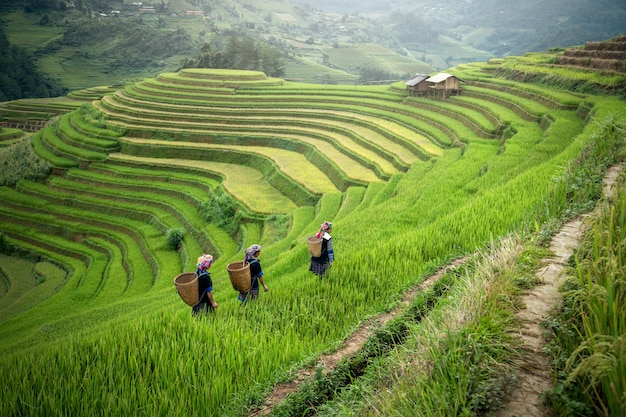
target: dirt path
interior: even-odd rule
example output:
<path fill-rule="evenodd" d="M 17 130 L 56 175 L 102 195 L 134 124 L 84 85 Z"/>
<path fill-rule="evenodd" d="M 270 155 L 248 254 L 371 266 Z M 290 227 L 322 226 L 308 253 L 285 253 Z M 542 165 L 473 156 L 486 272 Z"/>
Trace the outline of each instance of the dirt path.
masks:
<path fill-rule="evenodd" d="M 351 334 L 340 349 L 331 354 L 321 356 L 317 363 L 313 366 L 299 371 L 293 380 L 287 383 L 278 384 L 266 400 L 265 404 L 260 408 L 252 412 L 248 417 L 268 416 L 271 412 L 273 407 L 281 402 L 290 394 L 296 391 L 302 382 L 311 378 L 315 375 L 316 369 L 319 365 L 323 368 L 324 372 L 328 372 L 335 368 L 341 360 L 354 354 L 361 348 L 368 338 L 373 334 L 374 330 L 384 326 L 387 322 L 400 314 L 409 305 L 411 300 L 420 292 L 430 288 L 441 276 L 465 263 L 469 257 L 463 257 L 456 260 L 442 268 L 422 283 L 409 291 L 405 294 L 401 303 L 396 308 L 389 312 L 363 322 L 356 331 Z"/>
<path fill-rule="evenodd" d="M 523 342 L 524 357 L 520 367 L 520 387 L 516 390 L 504 409 L 497 413 L 495 417 L 545 417 L 551 414 L 544 404 L 540 395 L 545 391 L 552 388 L 551 365 L 548 357 L 543 354 L 543 349 L 547 342 L 544 335 L 545 329 L 540 325 L 558 304 L 560 300 L 560 295 L 558 289 L 563 280 L 568 261 L 578 246 L 586 228 L 585 220 L 590 214 L 585 214 L 565 224 L 559 232 L 551 240 L 550 249 L 554 256 L 542 260 L 543 265 L 535 274 L 544 283 L 536 287 L 521 299 L 526 307 L 517 314 L 522 320 L 520 332 Z M 623 166 L 614 166 L 607 173 L 603 181 L 604 196 L 609 197 L 613 196 L 618 174 Z"/>

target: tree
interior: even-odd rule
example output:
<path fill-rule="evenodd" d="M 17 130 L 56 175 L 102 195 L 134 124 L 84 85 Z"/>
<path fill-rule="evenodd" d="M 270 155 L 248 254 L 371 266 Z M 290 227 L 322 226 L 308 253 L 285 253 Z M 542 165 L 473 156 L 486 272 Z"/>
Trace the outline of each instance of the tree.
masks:
<path fill-rule="evenodd" d="M 421 17 L 419 17 L 414 13 L 394 13 L 390 18 L 394 28 L 394 32 L 398 40 L 402 42 L 413 42 L 417 39 L 423 42 L 426 41 L 430 41 L 436 38 L 437 34 Z"/>
<path fill-rule="evenodd" d="M 167 230 L 166 237 L 167 242 L 169 247 L 174 250 L 178 250 L 183 242 L 185 234 L 185 228 L 173 228 Z"/>
<path fill-rule="evenodd" d="M 65 94 L 67 89 L 48 79 L 45 75 L 38 71 L 36 66 L 30 54 L 24 49 L 15 45 L 11 45 L 2 27 L 0 25 L 0 101 L 6 101 L 24 98 L 31 98 L 57 96 Z"/>
<path fill-rule="evenodd" d="M 260 58 L 261 68 L 264 73 L 270 76 L 275 77 L 282 77 L 285 73 L 285 69 L 281 51 L 270 45 L 264 43 L 260 50 Z"/>
<path fill-rule="evenodd" d="M 264 41 L 258 40 L 250 36 L 241 36 L 233 35 L 228 38 L 225 46 L 223 50 L 215 50 L 211 44 L 206 43 L 201 47 L 200 52 L 194 59 L 185 59 L 181 64 L 181 68 L 229 68 L 234 69 L 263 71 L 267 76 L 278 77 L 283 76 L 285 72 L 283 57 L 281 50 Z"/>
<path fill-rule="evenodd" d="M 386 81 L 399 79 L 400 77 L 398 74 L 392 73 L 381 68 L 371 65 L 365 65 L 359 68 L 360 77 L 360 81 L 365 83 L 375 81 Z"/>

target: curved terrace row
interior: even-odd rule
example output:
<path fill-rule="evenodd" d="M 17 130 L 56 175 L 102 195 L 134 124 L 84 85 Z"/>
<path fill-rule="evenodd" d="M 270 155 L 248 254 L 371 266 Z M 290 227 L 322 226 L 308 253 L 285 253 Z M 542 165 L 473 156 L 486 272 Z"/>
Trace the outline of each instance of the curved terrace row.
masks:
<path fill-rule="evenodd" d="M 401 104 L 407 94 L 401 95 L 388 88 L 386 93 L 378 87 L 362 87 L 357 91 L 351 91 L 342 86 L 331 86 L 323 90 L 291 88 L 291 84 L 282 87 L 263 89 L 239 89 L 236 94 L 228 96 L 219 95 L 205 96 L 201 101 L 175 91 L 165 94 L 155 94 L 153 90 L 148 92 L 138 85 L 125 89 L 125 94 L 140 100 L 162 103 L 180 104 L 213 108 L 230 108 L 244 112 L 257 108 L 272 112 L 282 113 L 299 109 L 307 110 L 311 109 L 329 111 L 349 112 L 353 115 L 360 114 L 369 115 L 378 119 L 399 124 L 411 129 L 416 133 L 424 135 L 437 146 L 448 146 L 453 143 L 449 135 L 449 130 L 442 129 L 439 123 L 430 123 L 428 118 L 416 118 L 417 112 L 412 108 Z M 427 143 L 421 141 L 417 144 L 426 149 L 422 149 L 423 154 L 430 155 L 432 151 Z M 396 136 L 403 138 L 403 134 L 397 132 Z M 369 92 L 370 88 L 376 95 Z"/>
<path fill-rule="evenodd" d="M 180 113 L 156 112 L 138 114 L 133 107 L 128 107 L 118 103 L 103 103 L 103 111 L 108 113 L 109 117 L 127 126 L 129 136 L 145 137 L 151 126 L 158 122 L 165 135 L 192 140 L 227 143 L 229 138 L 230 143 L 244 145 L 255 138 L 266 138 L 265 143 L 269 146 L 294 149 L 304 142 L 331 159 L 353 160 L 352 167 L 343 175 L 354 175 L 356 165 L 360 165 L 360 169 L 370 171 L 380 178 L 384 178 L 400 170 L 405 170 L 421 156 L 417 146 L 402 139 L 390 140 L 391 135 L 382 123 L 376 126 L 372 117 L 358 116 L 351 121 L 340 112 L 293 112 L 290 117 L 278 116 L 276 112 L 268 111 L 257 112 L 256 116 L 237 116 L 235 112 L 224 112 L 220 115 L 197 113 L 190 117 L 185 108 L 175 109 Z M 318 124 L 320 119 L 328 119 L 323 125 Z M 164 117 L 171 118 L 167 123 L 162 121 Z M 403 129 L 398 126 L 388 126 L 397 130 Z M 413 133 L 413 139 L 419 138 Z M 405 129 L 407 135 L 412 133 Z M 431 147 L 434 152 L 437 148 Z"/>
<path fill-rule="evenodd" d="M 225 94 L 214 80 L 204 93 L 198 86 L 208 80 L 181 73 L 160 77 L 157 83 L 147 80 L 103 96 L 92 104 L 64 116 L 33 138 L 36 148 L 61 170 L 45 184 L 22 182 L 15 193 L 7 193 L 3 206 L 11 219 L 6 225 L 11 237 L 46 255 L 57 244 L 73 272 L 69 281 L 79 280 L 85 297 L 128 296 L 155 287 L 162 289 L 172 284 L 170 278 L 190 266 L 197 252 L 212 251 L 222 265 L 238 252 L 242 241 L 262 241 L 272 227 L 266 219 L 270 213 L 290 216 L 289 233 L 270 246 L 264 257 L 279 270 L 290 266 L 279 254 L 294 251 L 307 226 L 331 218 L 349 218 L 352 211 L 369 212 L 398 192 L 415 194 L 415 202 L 425 198 L 461 202 L 497 171 L 504 180 L 543 157 L 542 150 L 513 165 L 492 164 L 460 176 L 478 176 L 461 189 L 435 194 L 428 189 L 395 189 L 398 181 L 411 165 L 418 172 L 428 173 L 432 164 L 420 164 L 421 159 L 447 157 L 442 166 L 453 164 L 454 158 L 424 135 L 419 142 L 421 129 L 439 132 L 450 143 L 463 140 L 488 153 L 496 152 L 499 143 L 494 140 L 511 120 L 518 139 L 507 145 L 506 152 L 512 156 L 521 155 L 521 143 L 543 137 L 537 118 L 524 122 L 516 112 L 500 105 L 501 99 L 536 111 L 535 115 L 558 111 L 547 106 L 533 107 L 514 89 L 503 92 L 487 85 L 474 86 L 484 97 L 457 96 L 445 101 L 411 100 L 387 87 L 351 95 L 349 87 L 325 88 L 321 92 L 310 86 L 273 82 L 256 84 L 253 79 Z M 206 222 L 199 214 L 203 202 L 211 199 L 221 189 L 234 197 L 244 222 L 235 233 Z M 183 250 L 176 252 L 166 248 L 165 232 L 174 228 L 186 229 Z M 419 227 L 441 215 L 433 203 L 432 209 L 421 209 L 411 227 Z M 205 99 L 187 101 L 175 88 L 164 88 L 162 79 L 175 80 L 180 92 L 193 91 L 194 85 Z M 130 277 L 125 284 L 107 282 L 112 270 Z M 78 241 L 87 242 L 87 255 L 75 248 Z M 228 287 L 224 273 L 216 275 L 215 280 Z M 35 236 L 44 235 L 38 248 Z M 425 152 L 421 142 L 432 146 Z M 96 258 L 100 267 L 90 268 Z M 150 92 L 140 88 L 150 84 Z"/>
<path fill-rule="evenodd" d="M 302 106 L 302 98 L 306 96 L 306 108 L 335 108 L 343 102 L 349 103 L 351 109 L 358 109 L 359 113 L 372 111 L 370 107 L 377 107 L 376 100 L 384 97 L 386 109 L 392 106 L 397 115 L 404 113 L 412 117 L 402 120 L 402 122 L 423 133 L 436 142 L 449 145 L 468 136 L 465 131 L 469 127 L 478 137 L 497 137 L 502 131 L 507 120 L 499 120 L 497 112 L 493 113 L 489 106 L 470 106 L 454 97 L 444 104 L 433 101 L 406 100 L 406 95 L 395 89 L 360 87 L 351 89 L 346 86 L 327 86 L 323 88 L 287 83 L 281 86 L 258 88 L 240 88 L 230 97 L 216 97 L 204 96 L 202 101 L 196 102 L 180 91 L 154 95 L 159 88 L 152 88 L 150 93 L 141 90 L 142 86 L 150 81 L 146 80 L 124 90 L 124 95 L 146 103 L 152 101 L 165 101 L 169 103 L 193 106 L 203 104 L 220 111 L 225 107 L 236 109 L 246 113 L 259 107 L 277 111 L 292 111 Z M 555 108 L 564 108 L 571 109 L 580 104 L 581 98 L 569 93 L 557 93 L 551 90 L 543 97 L 538 87 L 528 87 L 522 83 L 508 81 L 495 85 L 491 83 L 488 72 L 477 66 L 476 71 L 482 73 L 482 78 L 474 76 L 476 80 L 489 80 L 481 85 L 507 92 L 512 95 L 499 97 L 499 104 L 511 107 L 520 114 L 532 120 Z M 521 97 L 545 103 L 548 107 L 542 108 L 522 102 Z M 390 101 L 400 103 L 400 99 L 420 109 L 414 112 L 407 106 L 390 105 Z M 487 94 L 479 98 L 484 101 L 495 100 Z M 240 105 L 245 95 L 247 108 L 242 109 Z M 449 117 L 445 120 L 439 113 L 443 111 Z M 464 76 L 466 70 L 454 70 Z M 374 115 L 380 120 L 382 113 Z M 478 93 L 467 91 L 475 97 Z"/>
<path fill-rule="evenodd" d="M 263 403 L 264 395 L 339 346 L 359 326 L 403 303 L 407 289 L 417 288 L 453 258 L 491 249 L 502 236 L 531 229 L 549 233 L 564 211 L 571 208 L 573 186 L 580 190 L 580 175 L 570 179 L 570 166 L 585 167 L 595 141 L 604 146 L 619 138 L 602 134 L 618 125 L 600 122 L 614 111 L 624 118 L 624 99 L 559 92 L 502 79 L 510 59 L 450 69 L 464 81 L 460 95 L 444 100 L 411 98 L 396 85 L 382 87 L 297 85 L 250 72 L 190 70 L 167 74 L 97 96 L 94 101 L 32 136 L 36 151 L 56 166 L 45 182 L 25 181 L 0 189 L 0 229 L 10 242 L 64 268 L 65 278 L 27 292 L 11 313 L 0 317 L 6 401 L 0 404 L 4 414 L 36 414 L 50 408 L 72 414 L 89 406 L 123 416 L 139 409 L 147 415 L 241 415 Z M 483 319 L 446 298 L 444 292 L 467 293 L 456 285 L 482 278 L 482 266 L 470 258 L 466 270 L 452 272 L 436 291 L 405 309 L 413 315 L 376 332 L 388 340 L 388 329 L 412 346 L 426 321 L 453 317 L 452 333 L 429 332 L 428 339 L 448 350 L 433 353 L 445 359 L 457 352 L 451 334 L 463 345 Z M 171 281 L 180 272 L 194 271 L 198 252 L 210 251 L 217 259 L 211 270 L 219 309 L 209 317 L 192 317 Z M 262 263 L 271 291 L 241 307 L 224 265 L 243 256 L 242 249 L 253 242 L 263 245 Z M 332 220 L 338 258 L 326 279 L 318 280 L 308 270 L 308 252 L 304 241 L 324 220 Z M 461 393 L 469 398 L 485 398 L 479 384 L 455 380 L 437 402 Z M 515 309 L 515 294 L 528 284 L 513 278 L 509 298 L 496 291 L 492 305 Z M 335 391 L 349 394 L 360 387 L 360 376 L 341 365 L 336 370 L 347 383 Z M 302 401 L 303 409 L 285 407 L 298 414 L 333 409 L 331 403 Z M 180 227 L 185 233 L 182 245 L 175 249 L 168 244 L 167 233 Z M 377 351 L 367 363 L 384 363 L 377 340 L 359 352 Z M 406 138 L 419 135 L 437 152 L 429 154 Z M 574 192 L 575 204 L 586 204 L 595 188 L 589 186 L 582 202 Z M 314 179 L 297 171 L 316 167 L 321 174 Z M 102 397 L 102 386 L 113 388 L 115 395 Z M 246 368 L 246 378 L 237 377 Z"/>
<path fill-rule="evenodd" d="M 366 101 L 354 98 L 335 100 L 337 96 L 328 96 L 316 97 L 314 93 L 294 95 L 287 100 L 278 96 L 264 95 L 262 100 L 250 101 L 247 96 L 238 94 L 231 96 L 228 100 L 214 101 L 196 101 L 185 98 L 179 98 L 164 101 L 162 97 L 138 92 L 133 88 L 127 88 L 105 103 L 112 105 L 117 101 L 120 107 L 139 108 L 149 114 L 149 110 L 159 110 L 174 118 L 176 113 L 181 113 L 181 117 L 188 116 L 192 121 L 195 116 L 207 116 L 209 123 L 212 118 L 223 121 L 225 117 L 242 119 L 258 117 L 269 118 L 282 118 L 286 124 L 291 120 L 294 128 L 300 127 L 297 118 L 303 118 L 302 124 L 306 127 L 306 118 L 314 118 L 321 129 L 325 125 L 319 123 L 320 115 L 326 120 L 355 124 L 384 135 L 388 140 L 393 139 L 417 155 L 439 153 L 435 148 L 420 138 L 420 131 L 414 126 L 415 120 L 398 116 L 398 111 L 410 112 L 411 108 L 404 106 L 394 108 L 397 114 L 389 113 L 390 101 L 372 100 Z M 383 122 L 388 125 L 385 132 Z M 450 142 L 445 137 L 442 142 Z M 401 126 L 405 131 L 400 131 Z"/>

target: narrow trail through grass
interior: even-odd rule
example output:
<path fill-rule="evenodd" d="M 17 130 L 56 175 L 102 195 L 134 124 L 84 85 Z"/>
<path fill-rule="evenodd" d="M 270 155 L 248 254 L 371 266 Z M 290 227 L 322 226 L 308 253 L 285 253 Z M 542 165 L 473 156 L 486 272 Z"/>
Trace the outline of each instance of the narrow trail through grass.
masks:
<path fill-rule="evenodd" d="M 401 303 L 391 311 L 366 320 L 344 341 L 341 348 L 333 353 L 322 355 L 315 365 L 300 370 L 290 382 L 278 384 L 267 398 L 264 405 L 250 413 L 249 417 L 267 416 L 271 413 L 273 408 L 290 394 L 296 391 L 303 382 L 314 377 L 318 366 L 326 373 L 334 369 L 340 361 L 355 354 L 365 343 L 375 330 L 380 328 L 403 312 L 410 304 L 417 294 L 430 288 L 446 273 L 461 266 L 468 260 L 468 256 L 457 259 L 440 269 L 434 274 L 405 293 Z"/>
<path fill-rule="evenodd" d="M 543 350 L 547 343 L 543 323 L 560 302 L 559 287 L 562 283 L 566 274 L 569 260 L 578 246 L 588 226 L 585 220 L 594 215 L 601 206 L 600 202 L 593 212 L 584 214 L 566 223 L 552 238 L 549 247 L 554 256 L 542 260 L 543 266 L 536 272 L 536 276 L 543 283 L 534 288 L 521 298 L 525 308 L 518 312 L 518 316 L 521 320 L 520 333 L 523 343 L 522 349 L 524 353 L 523 358 L 518 367 L 520 374 L 520 385 L 504 409 L 497 412 L 496 417 L 513 417 L 517 416 L 538 417 L 546 417 L 552 414 L 546 407 L 541 395 L 553 386 L 550 360 Z M 610 199 L 615 193 L 615 186 L 619 172 L 624 168 L 624 163 L 610 168 L 603 179 L 604 199 Z"/>

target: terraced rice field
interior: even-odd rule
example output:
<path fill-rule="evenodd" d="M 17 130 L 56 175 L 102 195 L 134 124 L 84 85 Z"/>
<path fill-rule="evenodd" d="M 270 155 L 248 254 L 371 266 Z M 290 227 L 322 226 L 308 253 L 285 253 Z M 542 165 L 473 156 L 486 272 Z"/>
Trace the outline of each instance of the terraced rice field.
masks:
<path fill-rule="evenodd" d="M 34 150 L 54 167 L 46 182 L 22 180 L 14 187 L 0 187 L 0 230 L 11 244 L 30 254 L 45 280 L 39 285 L 13 285 L 19 277 L 7 267 L 0 270 L 5 285 L 0 287 L 0 352 L 15 363 L 5 379 L 12 387 L 0 414 L 30 415 L 57 409 L 67 414 L 106 409 L 117 415 L 239 415 L 258 406 L 279 380 L 334 347 L 364 319 L 397 303 L 402 292 L 457 256 L 466 255 L 511 232 L 545 221 L 562 209 L 555 184 L 566 166 L 579 155 L 594 126 L 586 117 L 623 116 L 624 104 L 617 98 L 602 98 L 530 86 L 494 76 L 495 63 L 462 66 L 449 70 L 463 80 L 461 95 L 445 100 L 411 98 L 398 86 L 327 86 L 290 83 L 250 71 L 183 70 L 115 89 L 96 89 L 72 95 L 81 102 L 32 136 Z M 194 270 L 197 256 L 209 252 L 217 259 L 211 269 L 219 308 L 215 314 L 195 320 L 176 293 L 172 281 L 181 272 Z M 225 269 L 228 262 L 243 259 L 243 249 L 254 242 L 264 246 L 261 259 L 270 289 L 254 305 L 240 306 Z M 308 270 L 308 252 L 303 240 L 327 220 L 333 221 L 337 260 L 326 280 L 315 280 Z M 185 231 L 180 247 L 170 248 L 166 236 L 171 230 Z M 444 289 L 432 297 L 443 297 Z"/>

